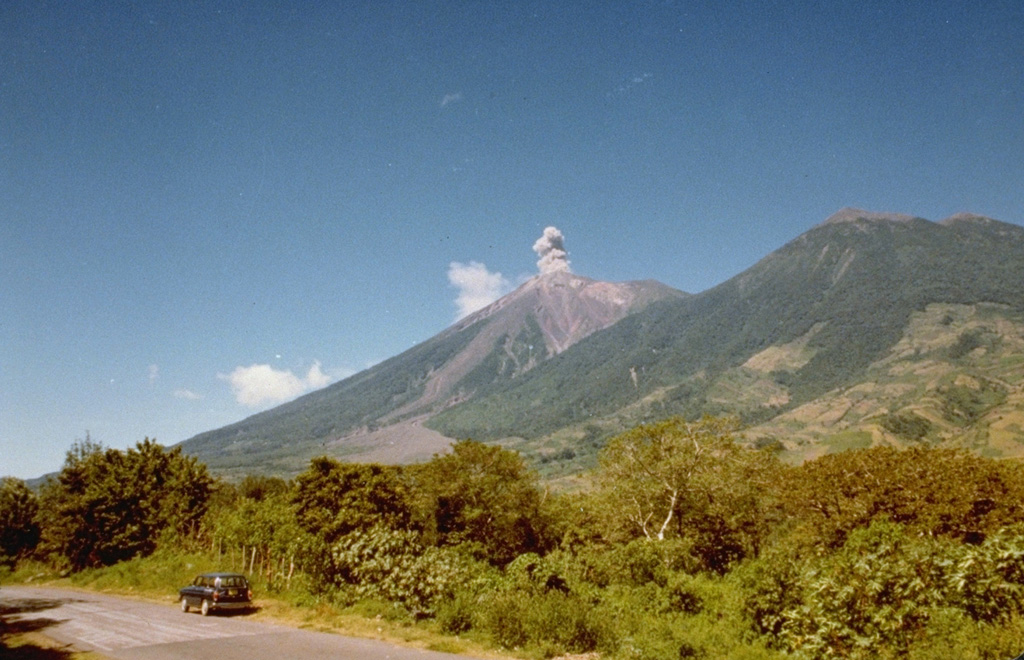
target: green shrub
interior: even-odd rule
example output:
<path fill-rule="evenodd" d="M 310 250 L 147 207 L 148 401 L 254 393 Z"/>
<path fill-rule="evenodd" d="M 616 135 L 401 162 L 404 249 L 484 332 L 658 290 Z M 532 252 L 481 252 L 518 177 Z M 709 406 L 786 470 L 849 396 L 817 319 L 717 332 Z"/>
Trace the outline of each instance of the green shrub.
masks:
<path fill-rule="evenodd" d="M 679 571 L 690 573 L 699 571 L 699 563 L 692 559 L 692 542 L 688 539 L 675 538 L 658 541 L 641 538 L 622 545 L 592 545 L 581 549 L 573 558 L 576 572 L 585 580 L 595 586 L 602 587 L 613 584 L 624 585 L 642 585 L 654 583 L 660 586 L 667 584 L 670 574 Z"/>
<path fill-rule="evenodd" d="M 980 622 L 1002 622 L 1024 613 L 1024 525 L 1017 525 L 1001 531 L 987 539 L 982 545 L 967 548 L 952 572 L 951 583 L 959 597 L 959 604 L 968 615 Z"/>
<path fill-rule="evenodd" d="M 903 653 L 923 631 L 928 622 L 930 608 L 946 605 L 950 554 L 957 552 L 953 544 L 924 539 L 908 539 L 900 526 L 881 521 L 852 534 L 840 552 L 808 566 L 801 577 L 804 595 L 802 603 L 787 613 L 782 632 L 790 647 L 812 658 L 844 657 L 857 658 L 877 657 L 886 649 Z"/>
<path fill-rule="evenodd" d="M 36 549 L 40 536 L 40 529 L 36 519 L 38 508 L 38 499 L 22 480 L 4 476 L 0 481 L 0 566 L 13 567 L 19 559 L 29 556 Z"/>
<path fill-rule="evenodd" d="M 460 555 L 455 548 L 425 548 L 416 533 L 377 526 L 366 531 L 356 531 L 342 537 L 331 549 L 332 566 L 334 583 L 358 599 L 373 598 L 399 603 L 416 615 L 433 615 L 435 603 L 453 597 L 457 588 L 482 570 L 477 564 Z"/>
<path fill-rule="evenodd" d="M 510 649 L 532 649 L 547 657 L 568 653 L 584 653 L 609 644 L 609 621 L 601 616 L 595 616 L 595 611 L 590 604 L 577 597 L 557 591 L 531 594 L 518 590 L 509 590 L 493 593 L 483 604 L 483 624 L 497 645 Z"/>
<path fill-rule="evenodd" d="M 686 641 L 680 639 L 679 630 L 666 620 L 655 619 L 642 626 L 636 627 L 631 633 L 620 640 L 617 646 L 616 657 L 625 660 L 675 660 L 705 657 L 705 654 Z"/>
<path fill-rule="evenodd" d="M 476 614 L 480 605 L 478 598 L 467 592 L 458 592 L 451 598 L 438 602 L 436 609 L 436 619 L 440 630 L 445 634 L 460 635 L 466 633 L 476 625 Z"/>
<path fill-rule="evenodd" d="M 1016 657 L 1024 647 L 1024 619 L 1014 617 L 996 624 L 980 623 L 972 619 L 961 610 L 954 607 L 933 611 L 929 622 L 922 636 L 909 647 L 905 656 L 907 660 L 933 660 L 937 658 L 954 658 L 958 660 L 1005 660 Z"/>
<path fill-rule="evenodd" d="M 704 608 L 704 597 L 699 586 L 695 584 L 696 580 L 692 576 L 685 574 L 674 574 L 669 579 L 664 590 L 665 598 L 665 604 L 664 609 L 669 612 L 693 615 L 700 613 Z"/>
<path fill-rule="evenodd" d="M 168 450 L 148 438 L 123 451 L 104 447 L 87 439 L 77 443 L 68 451 L 61 473 L 45 482 L 39 499 L 40 549 L 73 570 L 110 565 L 154 552 L 160 539 L 176 538 L 185 546 L 194 538 L 206 510 L 213 482 L 205 467 L 194 458 L 184 455 L 179 447 Z"/>
<path fill-rule="evenodd" d="M 737 575 L 748 591 L 742 608 L 752 627 L 768 641 L 803 658 L 948 657 L 1002 660 L 1024 650 L 1024 526 L 1013 526 L 993 535 L 980 545 L 963 544 L 948 539 L 911 536 L 906 528 L 880 519 L 867 528 L 853 532 L 838 552 L 787 562 L 784 547 L 744 567 Z"/>

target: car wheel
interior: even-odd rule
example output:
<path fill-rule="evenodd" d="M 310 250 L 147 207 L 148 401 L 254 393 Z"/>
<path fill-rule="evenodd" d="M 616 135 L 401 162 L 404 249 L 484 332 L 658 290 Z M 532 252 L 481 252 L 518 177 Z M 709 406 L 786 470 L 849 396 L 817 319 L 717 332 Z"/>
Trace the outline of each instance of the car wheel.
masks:
<path fill-rule="evenodd" d="M 204 599 L 201 604 L 200 613 L 204 616 L 208 615 L 210 610 L 210 606 L 208 601 Z"/>
<path fill-rule="evenodd" d="M 180 601 L 180 605 L 182 613 L 188 613 L 189 611 L 189 606 L 186 598 L 182 597 Z"/>

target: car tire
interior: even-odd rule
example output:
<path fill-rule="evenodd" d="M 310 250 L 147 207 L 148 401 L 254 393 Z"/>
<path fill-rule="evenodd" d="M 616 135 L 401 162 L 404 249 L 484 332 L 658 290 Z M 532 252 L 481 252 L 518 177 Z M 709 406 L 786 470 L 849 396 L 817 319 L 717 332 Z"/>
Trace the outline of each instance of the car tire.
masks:
<path fill-rule="evenodd" d="M 189 611 L 189 606 L 186 598 L 182 597 L 180 601 L 180 605 L 182 613 L 188 613 Z"/>
<path fill-rule="evenodd" d="M 200 611 L 201 615 L 206 616 L 210 613 L 210 605 L 208 601 L 204 599 L 201 604 Z"/>

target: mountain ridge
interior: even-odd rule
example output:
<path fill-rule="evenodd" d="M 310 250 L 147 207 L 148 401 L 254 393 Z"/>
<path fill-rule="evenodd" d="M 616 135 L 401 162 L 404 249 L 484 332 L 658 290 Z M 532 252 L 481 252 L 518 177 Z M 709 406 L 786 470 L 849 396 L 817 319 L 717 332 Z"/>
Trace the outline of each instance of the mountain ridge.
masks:
<path fill-rule="evenodd" d="M 386 460 L 388 442 L 400 460 L 417 460 L 399 449 L 396 437 L 419 437 L 436 452 L 453 439 L 466 437 L 518 447 L 554 472 L 570 472 L 591 460 L 605 438 L 632 425 L 671 415 L 736 414 L 752 428 L 752 440 L 777 442 L 796 455 L 807 455 L 831 433 L 829 425 L 799 421 L 792 411 L 863 383 L 865 378 L 889 378 L 875 368 L 904 339 L 915 315 L 935 305 L 992 305 L 1005 318 L 991 327 L 1012 328 L 1024 304 L 1024 228 L 970 213 L 958 213 L 938 223 L 908 215 L 870 212 L 844 208 L 721 284 L 692 296 L 651 282 L 640 295 L 630 289 L 567 273 L 534 278 L 509 295 L 382 365 L 281 407 L 321 409 L 343 392 L 347 408 L 335 410 L 331 428 L 319 428 L 330 415 L 310 415 L 310 422 L 285 443 L 257 416 L 216 435 L 218 442 L 202 450 L 202 434 L 184 445 L 218 467 L 230 467 L 231 436 L 250 449 L 264 441 L 269 449 L 260 455 L 294 471 L 294 457 L 319 449 L 357 461 L 364 455 Z M 874 442 L 900 442 L 898 437 L 878 424 L 866 418 Z M 946 440 L 959 426 L 934 419 L 932 436 Z M 601 315 L 616 295 L 630 301 L 616 318 Z M 1017 401 L 1018 380 L 1013 376 L 996 401 Z M 368 385 L 383 378 L 405 380 L 385 393 Z M 940 398 L 971 393 L 946 382 Z M 1004 432 L 1001 451 L 1007 456 L 1019 452 Z M 564 322 L 587 309 L 589 326 Z M 994 365 L 971 367 L 983 381 Z M 952 333 L 957 326 L 933 325 L 931 332 Z M 950 375 L 967 364 L 942 362 Z M 543 293 L 547 304 L 538 310 L 532 295 Z M 770 425 L 772 419 L 789 420 L 789 426 Z M 530 353 L 543 344 L 545 355 Z M 958 337 L 943 335 L 952 346 Z"/>

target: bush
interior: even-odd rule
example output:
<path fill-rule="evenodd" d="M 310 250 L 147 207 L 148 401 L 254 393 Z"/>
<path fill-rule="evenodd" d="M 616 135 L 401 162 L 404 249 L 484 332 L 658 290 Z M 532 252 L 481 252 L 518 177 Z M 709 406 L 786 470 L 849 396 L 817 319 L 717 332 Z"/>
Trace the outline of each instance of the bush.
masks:
<path fill-rule="evenodd" d="M 341 538 L 331 549 L 333 583 L 360 598 L 382 599 L 400 604 L 416 615 L 423 616 L 434 615 L 436 603 L 453 598 L 458 587 L 469 582 L 483 571 L 482 567 L 450 548 L 426 548 L 420 542 L 417 533 L 378 526 L 366 531 L 353 532 Z"/>
<path fill-rule="evenodd" d="M 498 645 L 510 649 L 531 648 L 546 656 L 588 652 L 607 647 L 614 636 L 609 630 L 610 622 L 590 605 L 578 597 L 557 591 L 530 594 L 517 590 L 495 592 L 483 605 L 483 625 Z"/>
<path fill-rule="evenodd" d="M 0 566 L 13 566 L 18 560 L 31 554 L 37 546 L 40 536 L 40 529 L 35 519 L 38 511 L 38 503 L 36 497 L 22 480 L 4 476 L 0 481 Z"/>
<path fill-rule="evenodd" d="M 182 453 L 180 447 L 167 450 L 148 438 L 124 451 L 103 448 L 87 439 L 69 450 L 62 471 L 44 485 L 39 503 L 43 549 L 74 570 L 108 565 L 153 553 L 159 539 L 176 538 L 185 546 L 195 538 L 206 509 L 213 482 L 204 465 Z"/>
<path fill-rule="evenodd" d="M 986 540 L 981 546 L 967 548 L 962 558 L 956 565 L 951 576 L 951 585 L 958 595 L 959 605 L 974 620 L 984 622 L 1005 622 L 1016 616 L 1024 614 L 1024 525 L 1017 525 L 1002 531 Z"/>
<path fill-rule="evenodd" d="M 595 544 L 581 549 L 572 557 L 576 572 L 585 580 L 594 586 L 603 587 L 613 584 L 632 586 L 650 584 L 665 585 L 671 573 L 677 571 L 690 573 L 698 571 L 701 565 L 692 558 L 692 543 L 687 539 L 674 538 L 658 541 L 640 538 L 621 545 L 604 546 Z"/>
<path fill-rule="evenodd" d="M 933 660 L 937 658 L 954 658 L 958 660 L 1005 660 L 1016 657 L 1024 647 L 1024 619 L 1013 617 L 1004 622 L 996 624 L 985 624 L 974 621 L 961 610 L 952 608 L 933 611 L 929 622 L 920 639 L 909 647 L 905 657 L 909 660 Z"/>
<path fill-rule="evenodd" d="M 439 602 L 437 606 L 436 617 L 439 629 L 445 634 L 459 635 L 467 632 L 477 625 L 476 614 L 480 605 L 479 599 L 469 592 L 458 592 L 452 598 Z"/>
<path fill-rule="evenodd" d="M 979 546 L 960 544 L 946 539 L 911 537 L 903 526 L 882 520 L 852 533 L 842 548 L 832 555 L 811 558 L 797 565 L 769 555 L 746 569 L 744 577 L 752 592 L 746 599 L 745 610 L 757 632 L 776 638 L 783 647 L 809 658 L 869 658 L 893 654 L 904 657 L 913 649 L 936 648 L 951 644 L 978 649 L 977 645 L 963 645 L 981 630 L 1009 626 L 1024 616 L 1024 526 L 1012 527 L 992 536 Z M 965 652 L 947 657 L 972 657 L 975 651 Z M 979 651 L 974 657 L 995 657 Z M 1024 637 L 1017 642 L 1024 649 Z"/>

